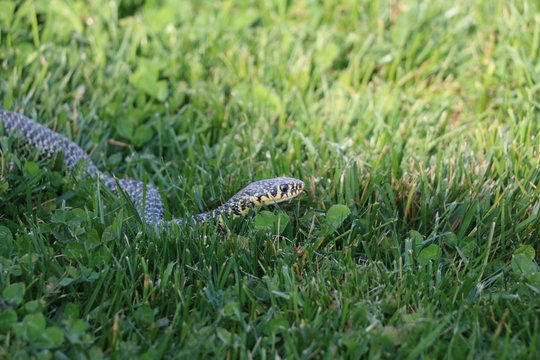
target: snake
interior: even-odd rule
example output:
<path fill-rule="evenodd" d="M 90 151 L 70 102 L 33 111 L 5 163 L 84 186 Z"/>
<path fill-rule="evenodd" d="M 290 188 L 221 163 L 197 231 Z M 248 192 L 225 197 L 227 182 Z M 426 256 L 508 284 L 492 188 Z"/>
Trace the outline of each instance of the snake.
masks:
<path fill-rule="evenodd" d="M 101 172 L 84 150 L 68 138 L 21 114 L 5 110 L 0 110 L 0 123 L 3 127 L 6 135 L 17 134 L 32 148 L 48 156 L 53 156 L 62 152 L 64 166 L 69 170 L 73 170 L 81 163 L 84 176 L 99 179 L 114 195 L 120 196 L 121 191 L 125 193 L 133 203 L 139 215 L 148 226 L 160 227 L 175 224 L 181 226 L 185 224 L 199 224 L 213 219 L 222 221 L 224 217 L 238 218 L 245 215 L 252 209 L 267 205 L 288 201 L 303 193 L 307 192 L 303 181 L 290 177 L 284 176 L 256 181 L 251 183 L 215 209 L 183 218 L 176 218 L 168 221 L 164 219 L 163 202 L 159 191 L 156 187 L 134 179 L 118 179 Z"/>

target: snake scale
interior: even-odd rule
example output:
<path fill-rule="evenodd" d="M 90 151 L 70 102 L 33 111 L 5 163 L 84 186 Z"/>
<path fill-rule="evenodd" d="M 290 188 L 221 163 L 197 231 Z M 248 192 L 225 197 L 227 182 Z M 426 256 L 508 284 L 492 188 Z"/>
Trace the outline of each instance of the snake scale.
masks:
<path fill-rule="evenodd" d="M 304 183 L 300 180 L 288 177 L 280 177 L 253 182 L 220 206 L 213 210 L 194 215 L 188 220 L 179 218 L 168 221 L 163 219 L 163 205 L 160 193 L 155 187 L 137 180 L 125 179 L 116 179 L 100 171 L 85 152 L 76 144 L 64 136 L 23 115 L 5 110 L 0 110 L 0 122 L 7 134 L 19 134 L 30 146 L 47 155 L 52 156 L 58 153 L 63 153 L 64 165 L 71 170 L 80 162 L 82 162 L 82 169 L 87 176 L 100 179 L 115 195 L 119 196 L 118 185 L 126 193 L 134 204 L 139 214 L 148 226 L 157 226 L 170 225 L 174 223 L 181 225 L 187 223 L 200 223 L 210 219 L 217 219 L 223 216 L 239 217 L 248 213 L 251 208 L 287 201 L 305 192 Z"/>

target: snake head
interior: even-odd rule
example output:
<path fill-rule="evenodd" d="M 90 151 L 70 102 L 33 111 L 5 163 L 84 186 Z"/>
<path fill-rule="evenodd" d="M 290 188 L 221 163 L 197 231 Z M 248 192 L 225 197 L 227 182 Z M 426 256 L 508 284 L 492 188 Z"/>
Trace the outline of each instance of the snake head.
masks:
<path fill-rule="evenodd" d="M 255 206 L 261 206 L 270 204 L 274 204 L 290 200 L 304 192 L 306 192 L 304 182 L 295 178 L 285 177 L 277 177 L 279 178 L 267 179 L 255 182 L 246 187 L 244 190 L 246 194 L 250 194 Z"/>
<path fill-rule="evenodd" d="M 236 216 L 245 215 L 251 208 L 288 201 L 292 199 L 305 191 L 305 186 L 303 182 L 297 179 L 286 177 L 277 177 L 279 178 L 268 179 L 257 181 L 252 183 L 240 191 L 236 194 L 219 208 L 214 211 L 214 215 L 228 212 L 232 212 Z"/>

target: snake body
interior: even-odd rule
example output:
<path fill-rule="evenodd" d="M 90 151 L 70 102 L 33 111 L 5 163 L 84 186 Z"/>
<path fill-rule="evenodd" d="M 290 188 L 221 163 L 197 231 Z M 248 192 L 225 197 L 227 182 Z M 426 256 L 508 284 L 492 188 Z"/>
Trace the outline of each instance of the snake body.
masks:
<path fill-rule="evenodd" d="M 58 153 L 63 153 L 64 165 L 71 170 L 78 164 L 82 162 L 82 169 L 87 176 L 100 179 L 115 195 L 119 195 L 118 186 L 127 194 L 134 204 L 139 214 L 149 226 L 157 226 L 176 224 L 181 225 L 186 223 L 186 219 L 179 218 L 168 221 L 163 220 L 163 205 L 160 193 L 155 187 L 137 180 L 127 179 L 116 179 L 100 171 L 83 149 L 64 136 L 23 115 L 5 110 L 0 110 L 0 122 L 8 135 L 12 133 L 19 133 L 30 146 L 49 156 L 53 156 Z M 304 192 L 304 182 L 287 176 L 253 182 L 243 189 L 222 205 L 213 210 L 195 215 L 188 219 L 190 223 L 199 223 L 211 219 L 216 219 L 222 216 L 229 216 L 236 217 L 244 215 L 252 208 L 289 200 Z"/>

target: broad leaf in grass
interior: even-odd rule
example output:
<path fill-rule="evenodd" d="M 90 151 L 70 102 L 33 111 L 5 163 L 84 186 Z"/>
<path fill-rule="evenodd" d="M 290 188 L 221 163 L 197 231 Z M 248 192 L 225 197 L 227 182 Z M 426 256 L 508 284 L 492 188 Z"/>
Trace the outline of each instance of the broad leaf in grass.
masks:
<path fill-rule="evenodd" d="M 326 215 L 326 223 L 331 226 L 335 228 L 339 227 L 343 222 L 349 215 L 351 211 L 347 206 L 339 204 L 332 206 L 328 211 Z"/>
<path fill-rule="evenodd" d="M 282 234 L 285 229 L 289 223 L 290 222 L 290 218 L 287 214 L 283 213 L 278 213 L 274 228 L 274 233 L 277 234 Z"/>
<path fill-rule="evenodd" d="M 80 344 L 87 343 L 91 338 L 86 332 L 90 326 L 87 322 L 79 319 L 68 319 L 66 326 L 66 336 L 71 343 L 76 344 Z"/>
<path fill-rule="evenodd" d="M 414 245 L 418 245 L 424 241 L 424 237 L 419 232 L 415 230 L 411 230 L 410 232 L 409 230 L 409 235 Z"/>
<path fill-rule="evenodd" d="M 8 256 L 9 254 L 10 249 L 11 245 L 13 242 L 13 237 L 11 232 L 8 227 L 0 226 L 0 256 Z M 1 184 L 0 182 L 0 186 L 1 188 Z M 1 190 L 0 193 L 1 195 Z"/>
<path fill-rule="evenodd" d="M 154 135 L 153 128 L 149 125 L 142 125 L 136 128 L 132 141 L 133 140 L 135 146 L 141 146 L 151 140 Z"/>
<path fill-rule="evenodd" d="M 15 334 L 30 342 L 34 340 L 39 338 L 40 334 L 45 330 L 46 325 L 46 321 L 44 316 L 40 312 L 35 314 L 30 314 L 25 316 L 23 322 L 17 324 L 13 327 Z"/>
<path fill-rule="evenodd" d="M 273 227 L 276 217 L 274 214 L 269 211 L 264 210 L 258 213 L 254 220 L 255 229 L 256 228 L 261 230 L 270 231 L 274 228 Z"/>
<path fill-rule="evenodd" d="M 513 273 L 519 276 L 527 276 L 538 271 L 538 266 L 533 260 L 523 253 L 519 253 L 521 254 L 514 255 L 512 259 L 511 266 Z"/>
<path fill-rule="evenodd" d="M 153 61 L 145 59 L 141 59 L 136 69 L 128 78 L 129 82 L 137 88 L 145 92 L 149 95 L 160 101 L 164 101 L 168 94 L 168 86 L 166 81 L 162 80 L 158 80 L 159 76 L 160 65 L 157 61 Z"/>
<path fill-rule="evenodd" d="M 41 170 L 38 164 L 34 162 L 30 161 L 31 162 L 27 162 L 24 166 L 25 171 L 31 176 L 37 176 L 37 175 Z"/>
<path fill-rule="evenodd" d="M 445 238 L 446 244 L 447 244 L 451 246 L 455 246 L 458 244 L 458 240 L 456 235 L 454 233 L 450 233 L 446 235 L 446 240 Z"/>
<path fill-rule="evenodd" d="M 3 290 L 2 295 L 4 300 L 12 304 L 16 304 L 17 305 L 21 303 L 23 299 L 25 291 L 25 285 L 26 284 L 18 282 L 20 283 L 15 283 L 8 286 Z"/>
<path fill-rule="evenodd" d="M 117 236 L 117 235 L 112 226 L 107 226 L 103 231 L 101 237 L 101 241 L 104 242 L 108 242 L 114 240 Z"/>
<path fill-rule="evenodd" d="M 435 244 L 432 244 L 421 250 L 418 256 L 418 261 L 419 263 L 424 265 L 428 263 L 430 261 L 436 260 L 440 258 L 442 253 L 441 247 Z"/>
<path fill-rule="evenodd" d="M 36 347 L 43 348 L 54 348 L 59 346 L 63 343 L 64 339 L 63 333 L 60 328 L 54 327 L 49 327 L 42 331 L 37 338 L 33 339 L 33 343 Z"/>
<path fill-rule="evenodd" d="M 533 247 L 530 245 L 523 245 L 514 251 L 514 255 L 523 254 L 528 258 L 532 260 L 534 260 L 535 255 L 535 251 Z"/>
<path fill-rule="evenodd" d="M 530 274 L 527 277 L 528 282 L 538 290 L 540 290 L 540 272 L 534 272 Z M 537 292 L 538 294 L 538 291 Z"/>
<path fill-rule="evenodd" d="M 13 324 L 17 323 L 17 315 L 14 309 L 9 308 L 2 311 L 0 311 L 0 333 L 4 333 L 10 330 Z"/>
<path fill-rule="evenodd" d="M 33 300 L 29 301 L 24 304 L 24 308 L 27 313 L 39 312 L 42 311 L 45 305 L 44 301 L 40 300 Z"/>
<path fill-rule="evenodd" d="M 283 213 L 276 215 L 269 211 L 262 211 L 257 214 L 254 221 L 255 228 L 266 231 L 271 232 L 277 235 L 282 234 L 285 229 L 291 220 L 287 214 Z"/>
<path fill-rule="evenodd" d="M 134 314 L 135 320 L 143 324 L 148 325 L 152 324 L 154 321 L 154 313 L 151 307 L 147 305 L 143 305 L 136 310 Z"/>

